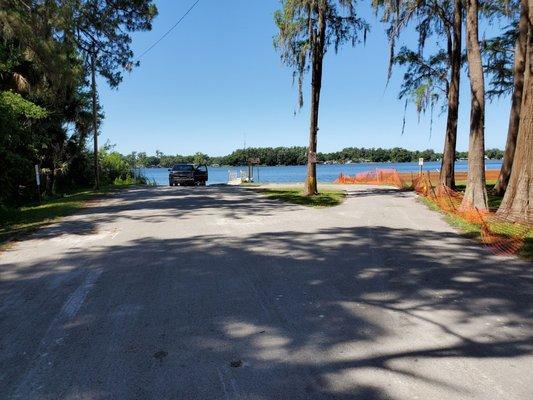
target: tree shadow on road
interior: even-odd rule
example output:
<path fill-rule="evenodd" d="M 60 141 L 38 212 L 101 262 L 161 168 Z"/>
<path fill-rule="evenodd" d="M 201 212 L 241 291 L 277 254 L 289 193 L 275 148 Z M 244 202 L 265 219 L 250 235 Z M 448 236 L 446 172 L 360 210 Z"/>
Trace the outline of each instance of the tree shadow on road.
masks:
<path fill-rule="evenodd" d="M 68 234 L 73 235 L 85 235 L 89 233 L 96 233 L 104 225 L 109 225 L 121 220 L 140 221 L 150 223 L 157 223 L 166 221 L 170 217 L 175 218 L 180 221 L 192 219 L 200 215 L 221 217 L 238 221 L 250 215 L 267 217 L 294 210 L 299 206 L 284 203 L 261 195 L 250 189 L 245 188 L 220 186 L 218 187 L 146 187 L 127 189 L 114 193 L 99 201 L 95 201 L 72 217 L 64 219 L 37 232 L 33 237 L 42 238 L 50 238 Z"/>
<path fill-rule="evenodd" d="M 207 187 L 141 187 L 126 189 L 106 195 L 103 199 L 93 201 L 74 215 L 61 220 L 39 230 L 33 234 L 34 238 L 47 239 L 69 235 L 82 235 L 96 234 L 117 222 L 127 220 L 148 223 L 162 223 L 172 217 L 179 221 L 191 220 L 199 216 L 221 218 L 238 222 L 252 215 L 256 217 L 278 217 L 283 214 L 299 209 L 300 205 L 280 201 L 261 194 L 258 190 L 253 188 L 226 186 Z M 360 198 L 385 195 L 403 198 L 412 197 L 412 193 L 385 187 L 356 187 L 356 190 L 348 190 L 347 198 Z"/>
<path fill-rule="evenodd" d="M 321 229 L 311 233 L 295 232 L 257 233 L 245 238 L 216 235 L 163 240 L 148 237 L 123 245 L 72 251 L 61 262 L 61 270 L 56 259 L 46 259 L 31 268 L 20 268 L 15 264 L 2 265 L 3 271 L 13 271 L 0 284 L 1 364 L 9 366 L 0 378 L 0 392 L 14 393 L 20 374 L 35 364 L 39 342 L 31 339 L 49 336 L 53 319 L 91 271 L 101 271 L 97 282 L 77 315 L 60 327 L 65 333 L 62 341 L 48 349 L 53 367 L 39 391 L 52 399 L 75 393 L 105 398 L 217 398 L 296 399 L 321 398 L 378 400 L 395 398 L 395 381 L 421 389 L 430 396 L 445 392 L 449 398 L 473 398 L 471 380 L 480 379 L 461 369 L 456 371 L 440 361 L 497 359 L 520 359 L 533 353 L 531 329 L 533 276 L 529 264 L 515 259 L 498 259 L 476 245 L 469 245 L 451 233 L 379 227 Z M 268 213 L 269 199 L 257 207 Z M 227 206 L 230 214 L 239 202 Z"/>

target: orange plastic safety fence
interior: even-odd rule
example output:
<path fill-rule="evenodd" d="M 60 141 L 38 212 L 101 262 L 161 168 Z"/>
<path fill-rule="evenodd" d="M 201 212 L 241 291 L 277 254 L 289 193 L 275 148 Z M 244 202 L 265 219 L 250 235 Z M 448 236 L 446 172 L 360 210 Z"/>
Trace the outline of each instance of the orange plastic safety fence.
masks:
<path fill-rule="evenodd" d="M 514 254 L 521 250 L 525 243 L 528 237 L 532 236 L 533 228 L 533 224 L 531 218 L 527 218 L 522 215 L 514 215 L 501 210 L 497 213 L 486 210 L 481 210 L 469 204 L 464 204 L 463 198 L 463 194 L 444 186 L 433 187 L 431 183 L 429 175 L 421 175 L 413 179 L 413 188 L 419 194 L 427 198 L 436 204 L 441 210 L 458 217 L 469 223 L 479 226 L 482 240 L 496 255 L 507 255 Z"/>
<path fill-rule="evenodd" d="M 463 194 L 442 185 L 436 187 L 432 184 L 430 173 L 411 176 L 411 188 L 419 194 L 434 203 L 443 211 L 479 227 L 483 241 L 496 255 L 507 255 L 514 254 L 521 250 L 528 239 L 533 238 L 533 221 L 531 216 L 514 215 L 501 210 L 497 213 L 486 210 L 481 210 L 463 201 Z M 408 186 L 400 174 L 394 170 L 378 170 L 360 173 L 352 177 L 341 174 L 335 183 L 390 185 L 400 188 L 404 188 Z"/>
<path fill-rule="evenodd" d="M 522 215 L 518 215 L 511 213 L 506 213 L 501 210 L 497 213 L 490 213 L 485 216 L 483 222 L 481 229 L 481 235 L 483 242 L 489 246 L 495 254 L 504 255 L 514 254 L 522 249 L 528 239 L 533 240 L 533 225 L 531 218 L 527 218 Z"/>
<path fill-rule="evenodd" d="M 403 188 L 407 185 L 405 182 L 396 170 L 392 169 L 376 169 L 376 170 L 359 173 L 354 176 L 352 176 L 341 174 L 335 181 L 335 183 L 346 184 L 357 184 L 380 185 L 385 185 L 394 186 L 399 188 Z"/>

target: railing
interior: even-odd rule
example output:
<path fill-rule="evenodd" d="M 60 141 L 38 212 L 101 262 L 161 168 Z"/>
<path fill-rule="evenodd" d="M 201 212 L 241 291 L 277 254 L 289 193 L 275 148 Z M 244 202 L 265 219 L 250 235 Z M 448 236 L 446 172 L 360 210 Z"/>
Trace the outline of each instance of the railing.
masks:
<path fill-rule="evenodd" d="M 238 180 L 238 173 L 230 170 L 228 172 L 228 182 L 230 182 Z"/>
<path fill-rule="evenodd" d="M 245 182 L 250 182 L 249 178 L 248 173 L 249 172 L 241 170 L 237 172 L 238 171 L 233 171 L 229 170 L 228 173 L 228 183 L 237 183 L 239 184 Z"/>

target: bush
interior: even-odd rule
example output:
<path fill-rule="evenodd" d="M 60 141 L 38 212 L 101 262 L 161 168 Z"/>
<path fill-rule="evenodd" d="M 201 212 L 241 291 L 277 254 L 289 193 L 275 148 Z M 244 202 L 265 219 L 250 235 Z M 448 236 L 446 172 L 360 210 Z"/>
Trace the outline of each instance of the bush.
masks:
<path fill-rule="evenodd" d="M 125 180 L 132 176 L 131 167 L 120 153 L 114 152 L 109 153 L 104 148 L 99 155 L 101 172 L 100 173 L 100 179 L 103 184 L 110 184 L 114 183 L 118 179 Z"/>
<path fill-rule="evenodd" d="M 120 186 L 131 185 L 147 185 L 147 180 L 139 171 L 135 171 L 133 163 L 135 163 L 131 159 L 117 152 L 108 152 L 106 147 L 99 152 L 100 164 L 100 176 L 102 184 L 107 185 L 111 184 Z"/>
<path fill-rule="evenodd" d="M 147 180 L 144 176 L 138 175 L 140 176 L 128 176 L 128 177 L 124 179 L 119 177 L 115 179 L 114 184 L 115 185 L 119 186 L 136 185 L 145 185 L 147 184 Z"/>

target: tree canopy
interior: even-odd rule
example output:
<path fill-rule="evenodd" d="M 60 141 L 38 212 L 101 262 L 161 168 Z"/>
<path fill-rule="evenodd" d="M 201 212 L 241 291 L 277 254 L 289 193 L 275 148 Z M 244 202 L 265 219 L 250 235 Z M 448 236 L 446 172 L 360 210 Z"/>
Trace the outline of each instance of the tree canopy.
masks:
<path fill-rule="evenodd" d="M 88 50 L 97 51 L 104 55 L 98 59 L 98 71 L 114 87 L 120 83 L 122 71 L 135 64 L 130 46 L 131 42 L 130 32 L 139 29 L 149 29 L 157 11 L 151 1 L 145 0 L 126 1 L 80 0 L 24 1 L 2 0 L 0 12 L 0 137 L 1 172 L 2 188 L 0 202 L 16 202 L 32 198 L 35 194 L 33 165 L 40 165 L 43 176 L 43 189 L 46 194 L 53 194 L 61 187 L 73 187 L 87 184 L 95 178 L 89 167 L 89 155 L 86 145 L 95 109 L 97 117 L 103 118 L 103 111 L 93 96 L 91 100 L 88 78 Z"/>
<path fill-rule="evenodd" d="M 325 19 L 326 19 L 323 56 L 332 45 L 336 53 L 341 46 L 347 43 L 354 45 L 361 40 L 365 40 L 369 27 L 368 23 L 357 14 L 356 10 L 357 0 L 338 0 L 334 1 L 328 0 L 283 0 L 281 9 L 275 12 L 274 17 L 278 32 L 274 39 L 274 45 L 280 54 L 282 61 L 293 70 L 293 77 L 298 84 L 299 94 L 299 106 L 303 106 L 303 81 L 306 73 L 308 73 L 311 65 L 313 48 L 312 44 L 313 38 L 313 28 L 318 22 L 318 15 L 317 8 L 323 1 L 325 8 Z"/>

